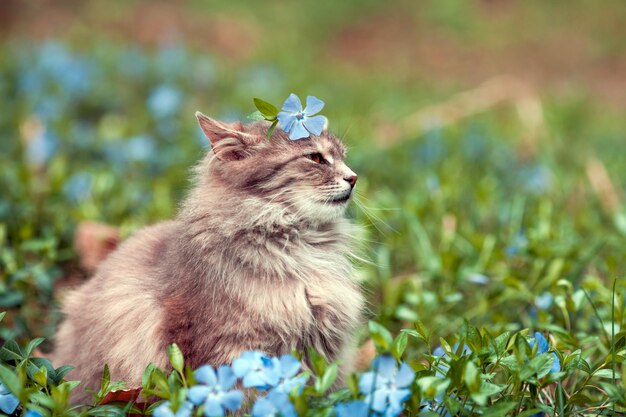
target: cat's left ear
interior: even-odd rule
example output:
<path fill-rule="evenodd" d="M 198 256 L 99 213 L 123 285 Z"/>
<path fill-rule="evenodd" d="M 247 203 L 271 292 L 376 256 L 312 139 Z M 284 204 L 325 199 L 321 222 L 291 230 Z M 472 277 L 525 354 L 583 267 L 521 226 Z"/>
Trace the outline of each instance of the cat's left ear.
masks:
<path fill-rule="evenodd" d="M 198 111 L 195 114 L 202 130 L 205 135 L 210 141 L 213 151 L 218 159 L 225 161 L 239 160 L 244 158 L 250 154 L 250 148 L 254 143 L 254 137 L 244 131 L 244 126 L 241 122 L 229 123 L 221 122 L 205 115 Z"/>

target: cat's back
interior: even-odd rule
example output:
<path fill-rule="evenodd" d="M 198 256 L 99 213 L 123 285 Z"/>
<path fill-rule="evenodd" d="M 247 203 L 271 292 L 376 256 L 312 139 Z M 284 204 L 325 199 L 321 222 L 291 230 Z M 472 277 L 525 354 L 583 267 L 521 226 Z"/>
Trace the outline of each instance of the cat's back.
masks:
<path fill-rule="evenodd" d="M 70 364 L 77 366 L 71 377 L 94 385 L 96 381 L 90 381 L 100 370 L 91 368 L 108 362 L 113 378 L 131 382 L 140 377 L 146 364 L 150 362 L 165 365 L 164 348 L 157 343 L 159 328 L 162 322 L 163 312 L 158 302 L 161 273 L 168 249 L 181 226 L 175 220 L 156 224 L 139 230 L 124 242 L 98 267 L 93 277 L 78 288 L 70 292 L 63 301 L 63 311 L 66 317 L 60 328 L 56 338 L 56 346 L 53 358 L 55 365 Z M 149 345 L 142 344 L 142 340 L 152 341 Z"/>

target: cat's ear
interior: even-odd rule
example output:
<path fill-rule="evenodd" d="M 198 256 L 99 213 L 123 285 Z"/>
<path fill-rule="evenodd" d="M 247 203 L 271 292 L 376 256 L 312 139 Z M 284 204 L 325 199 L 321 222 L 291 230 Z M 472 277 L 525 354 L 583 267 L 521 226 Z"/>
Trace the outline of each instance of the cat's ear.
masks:
<path fill-rule="evenodd" d="M 229 123 L 221 122 L 205 115 L 198 111 L 195 114 L 203 132 L 210 142 L 214 153 L 219 160 L 226 161 L 239 160 L 244 158 L 250 154 L 250 148 L 254 141 L 254 137 L 244 131 L 244 126 L 241 122 Z"/>

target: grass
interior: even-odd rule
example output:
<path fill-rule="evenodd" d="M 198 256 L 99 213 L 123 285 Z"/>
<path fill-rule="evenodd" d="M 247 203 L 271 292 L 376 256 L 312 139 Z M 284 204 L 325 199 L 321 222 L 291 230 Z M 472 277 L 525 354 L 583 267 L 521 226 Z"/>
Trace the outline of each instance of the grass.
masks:
<path fill-rule="evenodd" d="M 188 169 L 206 149 L 192 116 L 196 109 L 222 119 L 239 119 L 253 111 L 252 96 L 278 103 L 291 91 L 323 97 L 332 129 L 350 145 L 349 164 L 359 175 L 358 197 L 349 214 L 367 229 L 366 258 L 360 278 L 371 302 L 370 317 L 396 336 L 408 334 L 404 357 L 422 377 L 432 377 L 438 360 L 429 355 L 436 347 L 464 343 L 473 348 L 470 356 L 448 350 L 449 391 L 478 408 L 447 404 L 469 414 L 488 410 L 468 392 L 467 363 L 474 363 L 483 375 L 496 374 L 490 381 L 507 388 L 487 397 L 489 407 L 501 400 L 502 412 L 519 413 L 544 403 L 542 411 L 554 416 L 624 409 L 623 375 L 626 214 L 623 201 L 626 166 L 622 153 L 626 124 L 621 110 L 591 90 L 531 89 L 529 95 L 536 110 L 524 110 L 524 101 L 517 95 L 483 111 L 469 111 L 465 117 L 418 125 L 419 109 L 438 103 L 449 110 L 459 89 L 476 86 L 470 77 L 444 83 L 438 74 L 420 72 L 410 60 L 395 60 L 389 69 L 380 63 L 412 50 L 393 42 L 380 47 L 397 47 L 396 53 L 376 55 L 376 43 L 365 43 L 364 52 L 371 60 L 340 59 L 342 37 L 364 21 L 372 31 L 390 14 L 399 13 L 414 18 L 420 34 L 438 33 L 470 50 L 498 50 L 500 43 L 521 44 L 524 37 L 503 25 L 486 28 L 491 19 L 481 8 L 453 2 L 425 2 L 419 7 L 400 2 L 399 12 L 368 2 L 358 7 L 353 2 L 304 4 L 307 13 L 297 13 L 296 6 L 271 1 L 262 7 L 245 1 L 216 6 L 215 14 L 206 14 L 203 3 L 192 2 L 182 11 L 188 15 L 233 16 L 255 37 L 253 50 L 236 57 L 194 41 L 155 46 L 129 41 L 113 42 L 106 22 L 124 19 L 131 5 L 92 3 L 80 12 L 102 24 L 95 33 L 76 23 L 61 39 L 41 43 L 13 37 L 5 40 L 0 57 L 0 188 L 0 309 L 6 311 L 0 337 L 25 346 L 31 338 L 52 336 L 59 317 L 54 289 L 71 275 L 81 275 L 72 246 L 73 229 L 84 219 L 119 225 L 125 236 L 142 226 L 172 216 L 188 185 Z M 569 7 L 533 2 L 517 7 L 520 14 L 534 17 L 525 38 L 552 40 L 551 23 L 539 17 L 546 11 L 581 17 L 592 55 L 601 60 L 620 55 L 623 44 L 613 41 L 617 30 L 609 23 L 624 12 L 621 6 L 587 15 L 585 1 Z M 556 379 L 519 378 L 525 358 L 532 357 L 525 338 L 538 330 L 550 335 L 565 372 Z M 423 380 L 411 409 L 415 413 L 428 391 L 441 380 Z M 390 349 L 395 339 L 374 333 L 380 351 Z M 577 40 L 566 18 L 556 26 Z M 500 367 L 502 359 L 512 355 L 519 366 Z M 367 341 L 372 331 L 364 326 L 360 340 Z M 382 39 L 398 39 L 381 29 Z M 414 126 L 397 133 L 397 126 Z M 271 29 L 286 21 L 280 32 Z"/>

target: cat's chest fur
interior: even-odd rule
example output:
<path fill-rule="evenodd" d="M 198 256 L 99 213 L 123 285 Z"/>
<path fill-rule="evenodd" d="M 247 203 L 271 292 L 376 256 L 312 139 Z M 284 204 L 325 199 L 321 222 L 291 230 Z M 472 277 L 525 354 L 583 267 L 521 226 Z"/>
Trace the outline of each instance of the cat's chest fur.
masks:
<path fill-rule="evenodd" d="M 353 271 L 350 261 L 346 257 L 345 237 L 342 230 L 333 230 L 308 234 L 295 231 L 284 233 L 256 232 L 252 230 L 225 245 L 222 235 L 220 247 L 207 243 L 207 237 L 198 237 L 185 249 L 195 251 L 195 278 L 181 277 L 186 282 L 165 301 L 170 318 L 166 320 L 166 341 L 179 343 L 192 363 L 227 363 L 244 350 L 260 350 L 273 354 L 286 353 L 293 349 L 304 351 L 311 346 L 330 359 L 335 359 L 344 346 L 347 337 L 358 324 L 363 301 L 358 286 L 352 279 Z M 195 299 L 193 305 L 184 305 L 184 299 Z M 213 236 L 216 245 L 220 236 Z"/>

